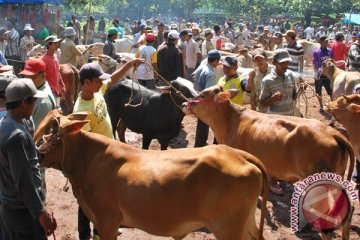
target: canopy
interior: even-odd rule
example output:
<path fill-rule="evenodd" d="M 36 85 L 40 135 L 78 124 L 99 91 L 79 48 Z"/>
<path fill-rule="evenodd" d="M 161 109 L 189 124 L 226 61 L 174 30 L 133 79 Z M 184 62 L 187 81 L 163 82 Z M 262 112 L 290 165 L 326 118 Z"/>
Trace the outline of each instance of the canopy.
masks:
<path fill-rule="evenodd" d="M 5 4 L 34 4 L 39 3 L 37 4 L 46 3 L 55 4 L 57 5 L 61 3 L 61 0 L 0 0 L 0 3 Z"/>
<path fill-rule="evenodd" d="M 351 17 L 350 14 L 345 14 L 345 17 L 343 21 L 344 24 L 348 24 L 350 21 L 350 24 L 360 24 L 360 14 L 351 14 Z"/>

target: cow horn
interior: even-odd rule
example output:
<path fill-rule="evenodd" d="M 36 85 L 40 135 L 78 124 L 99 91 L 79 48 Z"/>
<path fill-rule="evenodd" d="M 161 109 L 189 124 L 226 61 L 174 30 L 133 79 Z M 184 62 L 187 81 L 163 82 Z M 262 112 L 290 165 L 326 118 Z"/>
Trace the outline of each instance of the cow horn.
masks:
<path fill-rule="evenodd" d="M 350 101 L 352 99 L 347 96 L 343 94 L 342 95 L 345 99 L 346 101 Z"/>

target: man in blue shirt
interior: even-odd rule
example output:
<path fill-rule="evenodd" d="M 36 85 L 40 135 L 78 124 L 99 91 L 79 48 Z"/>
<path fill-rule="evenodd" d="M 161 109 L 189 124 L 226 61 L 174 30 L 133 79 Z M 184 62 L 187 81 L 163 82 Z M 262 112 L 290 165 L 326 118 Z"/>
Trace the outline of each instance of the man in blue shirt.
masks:
<path fill-rule="evenodd" d="M 318 95 L 319 95 L 318 99 L 320 107 L 318 111 L 323 112 L 322 95 L 322 86 L 324 86 L 326 90 L 328 95 L 331 97 L 332 93 L 331 85 L 330 84 L 330 80 L 325 76 L 320 74 L 323 62 L 327 59 L 332 58 L 333 58 L 333 53 L 331 49 L 327 47 L 328 45 L 328 39 L 326 35 L 323 35 L 319 37 L 320 48 L 315 49 L 313 53 L 313 66 L 315 74 L 314 76 L 315 82 L 315 90 Z"/>
<path fill-rule="evenodd" d="M 217 81 L 214 69 L 219 63 L 221 55 L 217 50 L 212 50 L 208 52 L 207 62 L 206 64 L 202 64 L 194 71 L 193 75 L 195 82 L 195 89 L 200 92 L 205 89 L 216 85 Z M 202 147 L 207 145 L 207 140 L 209 131 L 209 127 L 205 123 L 198 119 L 198 125 L 197 123 L 195 142 L 195 147 Z"/>

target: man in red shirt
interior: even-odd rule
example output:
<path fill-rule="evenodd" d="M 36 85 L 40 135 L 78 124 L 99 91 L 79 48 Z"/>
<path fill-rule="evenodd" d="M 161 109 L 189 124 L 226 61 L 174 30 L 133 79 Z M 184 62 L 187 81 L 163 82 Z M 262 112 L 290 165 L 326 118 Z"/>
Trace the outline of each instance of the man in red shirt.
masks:
<path fill-rule="evenodd" d="M 50 86 L 51 90 L 53 93 L 55 97 L 60 97 L 61 93 L 64 89 L 64 85 L 61 79 L 59 62 L 56 54 L 55 53 L 60 46 L 62 39 L 57 39 L 57 37 L 55 36 L 48 36 L 44 41 L 46 44 L 47 51 L 43 57 L 42 58 L 46 65 L 45 78 Z"/>
<path fill-rule="evenodd" d="M 330 47 L 333 53 L 333 59 L 336 61 L 345 60 L 346 57 L 348 53 L 348 49 L 346 45 L 343 41 L 344 40 L 344 36 L 343 33 L 339 32 L 337 32 L 335 38 L 335 42 L 331 43 Z M 338 67 L 344 70 L 345 70 L 345 64 L 338 66 Z"/>

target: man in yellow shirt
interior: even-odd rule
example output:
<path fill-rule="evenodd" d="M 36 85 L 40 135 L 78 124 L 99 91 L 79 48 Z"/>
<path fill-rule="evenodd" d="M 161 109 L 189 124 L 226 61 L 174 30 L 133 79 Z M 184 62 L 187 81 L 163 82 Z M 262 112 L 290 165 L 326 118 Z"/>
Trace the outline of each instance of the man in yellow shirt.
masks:
<path fill-rule="evenodd" d="M 89 113 L 88 118 L 87 119 L 91 121 L 84 126 L 84 130 L 100 134 L 113 139 L 112 127 L 105 100 L 103 96 L 107 89 L 114 84 L 123 79 L 123 77 L 130 68 L 144 61 L 139 59 L 135 59 L 129 62 L 128 62 L 120 69 L 116 71 L 111 75 L 104 73 L 99 64 L 97 63 L 89 63 L 84 65 L 80 70 L 79 75 L 80 75 L 81 91 L 80 95 L 77 100 L 74 107 L 74 112 L 85 111 Z M 84 240 L 89 239 L 91 232 L 89 220 L 80 207 L 79 206 L 78 219 L 79 240 Z M 97 235 L 97 232 L 94 228 L 94 235 Z M 94 239 L 98 236 L 94 236 Z"/>
<path fill-rule="evenodd" d="M 237 73 L 237 67 L 238 67 L 236 58 L 227 56 L 222 63 L 223 67 L 223 71 L 225 75 L 218 80 L 218 85 L 223 86 L 224 90 L 234 89 L 239 90 L 239 92 L 235 97 L 231 99 L 231 102 L 239 105 L 243 105 L 243 101 L 244 91 L 246 91 L 247 81 L 248 80 L 243 79 L 243 81 Z"/>

